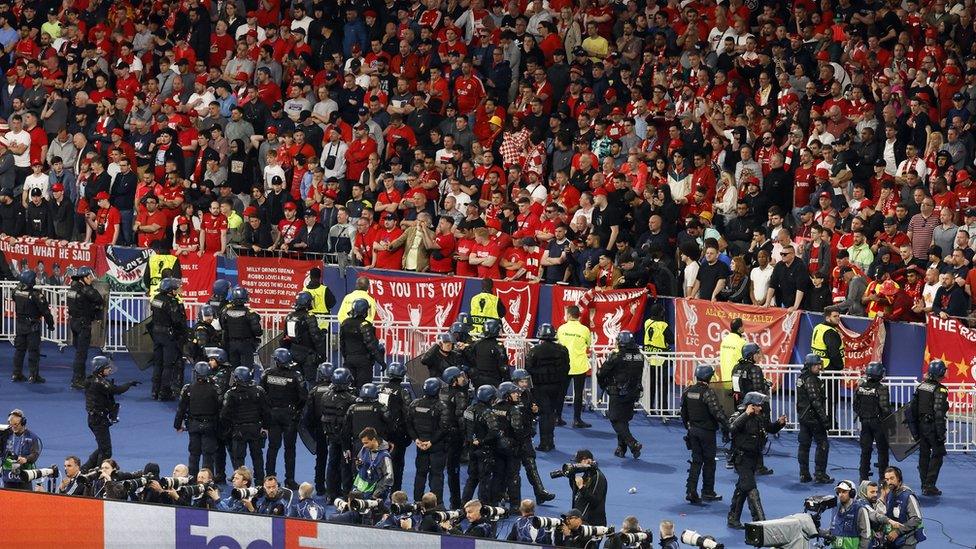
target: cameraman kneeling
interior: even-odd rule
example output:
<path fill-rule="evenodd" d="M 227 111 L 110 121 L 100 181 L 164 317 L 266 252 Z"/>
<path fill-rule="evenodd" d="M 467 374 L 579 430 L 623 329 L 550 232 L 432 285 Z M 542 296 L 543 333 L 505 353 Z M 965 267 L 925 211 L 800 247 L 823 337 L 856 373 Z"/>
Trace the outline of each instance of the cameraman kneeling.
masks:
<path fill-rule="evenodd" d="M 600 526 L 606 525 L 606 496 L 608 488 L 606 477 L 599 469 L 591 451 L 587 449 L 582 449 L 576 452 L 574 462 L 587 468 L 578 477 L 576 472 L 567 475 L 572 492 L 572 503 L 574 509 L 580 510 L 582 519 L 586 524 Z"/>
<path fill-rule="evenodd" d="M 610 537 L 604 545 L 604 549 L 652 549 L 653 536 L 651 532 L 645 532 L 641 527 L 638 520 L 635 516 L 628 516 L 623 520 L 619 533 Z M 645 539 L 638 541 L 630 541 L 629 537 L 645 537 Z"/>
<path fill-rule="evenodd" d="M 293 498 L 293 493 L 291 489 L 280 487 L 276 475 L 267 475 L 264 480 L 262 493 L 258 497 L 255 502 L 255 513 L 277 516 L 288 516 L 291 509 Z"/>
<path fill-rule="evenodd" d="M 242 490 L 250 488 L 252 480 L 252 472 L 246 467 L 242 466 L 234 471 L 231 483 L 232 487 L 232 491 L 227 497 L 220 499 L 219 492 L 215 490 L 208 492 L 212 501 L 216 503 L 215 509 L 222 511 L 238 512 L 239 513 L 254 512 L 255 509 L 250 498 L 234 498 L 233 490 Z"/>
<path fill-rule="evenodd" d="M 298 490 L 299 500 L 292 510 L 291 516 L 298 518 L 314 520 L 324 520 L 325 516 L 325 508 L 312 499 L 314 489 L 311 483 L 305 482 L 300 485 Z"/>
<path fill-rule="evenodd" d="M 458 526 L 452 529 L 451 533 L 472 537 L 481 538 L 494 539 L 495 535 L 494 523 L 482 515 L 482 503 L 476 499 L 470 501 L 464 505 L 465 516 L 468 522 L 468 527 L 461 532 Z"/>
<path fill-rule="evenodd" d="M 179 491 L 173 488 L 164 489 L 158 480 L 160 476 L 159 466 L 155 463 L 151 463 L 146 466 L 145 472 L 151 474 L 153 478 L 141 492 L 139 496 L 140 501 L 149 503 L 170 504 L 176 504 L 180 502 L 181 497 Z M 178 478 L 185 478 L 189 476 L 187 465 L 179 464 L 174 467 L 171 477 Z"/>
<path fill-rule="evenodd" d="M 574 508 L 567 513 L 562 515 L 563 522 L 562 526 L 554 531 L 554 535 L 553 544 L 560 547 L 583 548 L 589 548 L 592 541 L 596 544 L 591 546 L 597 548 L 599 541 L 594 541 L 592 537 L 585 534 L 582 527 L 584 523 L 582 511 Z"/>
<path fill-rule="evenodd" d="M 394 513 L 392 507 L 389 511 L 384 513 L 381 518 L 375 525 L 376 528 L 392 529 L 413 530 L 413 512 Z M 406 492 L 402 491 L 396 491 L 391 495 L 390 502 L 391 505 L 408 506 L 408 498 Z"/>
<path fill-rule="evenodd" d="M 442 534 L 448 532 L 451 528 L 450 521 L 439 521 L 436 512 L 444 509 L 439 504 L 436 495 L 432 492 L 427 492 L 422 497 L 419 503 L 419 511 L 421 515 L 421 519 L 417 531 L 422 532 Z"/>
<path fill-rule="evenodd" d="M 552 536 L 550 530 L 543 528 L 537 528 L 534 523 L 536 518 L 535 514 L 536 506 L 535 500 L 525 499 L 521 501 L 519 508 L 520 515 L 516 520 L 507 538 L 508 541 L 515 541 L 527 543 L 550 544 Z"/>

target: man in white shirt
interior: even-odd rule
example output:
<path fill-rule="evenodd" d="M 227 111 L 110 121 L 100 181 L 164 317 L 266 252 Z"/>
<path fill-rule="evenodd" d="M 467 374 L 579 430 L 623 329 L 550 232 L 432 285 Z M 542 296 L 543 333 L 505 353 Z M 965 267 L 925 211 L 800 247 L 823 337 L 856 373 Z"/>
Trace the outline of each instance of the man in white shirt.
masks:
<path fill-rule="evenodd" d="M 269 150 L 266 157 L 267 163 L 263 171 L 263 180 L 266 192 L 270 192 L 272 180 L 276 177 L 280 178 L 282 182 L 286 180 L 284 169 L 278 164 L 277 154 L 277 150 Z"/>
<path fill-rule="evenodd" d="M 23 127 L 23 120 L 21 116 L 15 114 L 9 118 L 10 129 L 4 136 L 8 144 L 8 148 L 14 157 L 14 163 L 16 175 L 15 188 L 15 192 L 20 191 L 27 176 L 31 173 L 29 152 L 31 144 L 31 139 L 30 135 Z"/>
<path fill-rule="evenodd" d="M 196 77 L 194 84 L 194 93 L 190 95 L 185 106 L 179 107 L 184 113 L 191 109 L 195 110 L 200 117 L 206 117 L 210 103 L 216 100 L 215 96 L 207 87 L 207 82 L 208 78 L 206 74 L 201 74 Z"/>
<path fill-rule="evenodd" d="M 328 141 L 324 144 L 320 160 L 320 166 L 324 169 L 326 181 L 331 177 L 336 177 L 340 179 L 345 179 L 346 167 L 346 161 L 345 157 L 349 146 L 341 140 L 340 130 L 334 125 L 328 129 Z"/>
<path fill-rule="evenodd" d="M 684 297 L 695 297 L 692 293 L 694 285 L 698 277 L 699 267 L 699 260 L 702 252 L 696 242 L 684 242 L 679 252 L 680 259 L 684 265 L 682 284 L 682 289 Z"/>
<path fill-rule="evenodd" d="M 925 162 L 917 156 L 917 151 L 914 144 L 910 143 L 906 145 L 906 159 L 899 164 L 895 174 L 895 182 L 900 185 L 905 185 L 907 181 L 907 174 L 911 171 L 915 171 L 922 180 L 925 180 L 928 173 L 928 168 Z"/>
<path fill-rule="evenodd" d="M 922 298 L 925 310 L 925 312 L 931 312 L 936 294 L 941 286 L 940 274 L 937 268 L 932 267 L 926 270 L 923 289 L 922 290 Z"/>
<path fill-rule="evenodd" d="M 760 250 L 757 254 L 757 258 L 758 266 L 753 268 L 750 274 L 751 297 L 753 305 L 765 306 L 769 305 L 767 295 L 770 281 L 774 268 L 770 260 L 770 253 L 765 250 Z"/>
<path fill-rule="evenodd" d="M 43 172 L 43 167 L 41 159 L 35 159 L 31 167 L 32 173 L 25 178 L 23 190 L 23 205 L 26 208 L 30 196 L 30 192 L 34 189 L 39 189 L 44 199 L 47 200 L 50 198 L 49 185 L 50 178 L 47 174 Z"/>

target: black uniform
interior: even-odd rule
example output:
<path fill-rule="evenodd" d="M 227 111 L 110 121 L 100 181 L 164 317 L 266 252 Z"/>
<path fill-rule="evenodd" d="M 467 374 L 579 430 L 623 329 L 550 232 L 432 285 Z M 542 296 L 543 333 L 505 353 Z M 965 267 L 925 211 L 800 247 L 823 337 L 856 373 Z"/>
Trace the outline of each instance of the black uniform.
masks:
<path fill-rule="evenodd" d="M 300 372 L 277 365 L 264 373 L 261 384 L 266 394 L 270 411 L 269 421 L 266 425 L 268 432 L 268 445 L 266 463 L 268 474 L 275 474 L 278 451 L 284 442 L 285 483 L 295 483 L 295 468 L 298 421 L 307 397 L 304 378 Z"/>
<path fill-rule="evenodd" d="M 581 473 L 583 483 L 583 487 L 577 487 L 576 482 L 577 474 L 567 476 L 572 495 L 572 507 L 581 511 L 583 520 L 585 524 L 602 526 L 607 524 L 606 513 L 606 497 L 608 489 L 607 478 L 595 464 L 587 470 Z"/>
<path fill-rule="evenodd" d="M 348 436 L 345 431 L 346 412 L 356 400 L 350 389 L 340 389 L 322 383 L 313 388 L 309 395 L 309 401 L 307 421 L 316 437 L 316 453 L 314 482 L 317 493 L 327 493 L 330 500 L 341 494 L 346 494 L 351 489 L 352 477 L 350 462 L 345 459 L 344 452 L 350 449 Z"/>
<path fill-rule="evenodd" d="M 464 363 L 463 357 L 459 351 L 453 349 L 445 354 L 438 343 L 436 344 L 426 352 L 421 359 L 421 363 L 427 367 L 429 373 L 428 377 L 435 377 L 440 379 L 444 371 L 451 366 L 461 368 Z"/>
<path fill-rule="evenodd" d="M 476 388 L 482 385 L 490 385 L 496 387 L 504 381 L 509 380 L 508 361 L 508 356 L 506 351 L 495 337 L 485 337 L 465 349 L 466 361 L 472 365 L 471 378 L 471 385 Z"/>
<path fill-rule="evenodd" d="M 254 479 L 264 479 L 264 459 L 262 453 L 265 434 L 261 431 L 270 421 L 270 411 L 265 390 L 258 386 L 236 383 L 224 395 L 220 416 L 222 424 L 229 429 L 229 437 L 231 441 L 231 452 L 232 464 L 235 470 L 244 465 L 246 455 L 249 449 L 252 460 Z"/>
<path fill-rule="evenodd" d="M 215 482 L 222 483 L 226 481 L 226 466 L 227 458 L 232 447 L 229 430 L 219 417 L 219 405 L 218 407 L 218 416 L 216 433 L 216 444 L 213 473 Z M 218 393 L 218 402 L 222 404 L 224 395 L 230 387 L 233 367 L 227 363 L 219 364 L 217 370 L 212 372 L 212 381 Z"/>
<path fill-rule="evenodd" d="M 85 471 L 98 466 L 103 460 L 112 457 L 112 446 L 110 432 L 110 426 L 118 421 L 119 406 L 115 400 L 115 395 L 124 393 L 138 382 L 130 382 L 120 385 L 115 385 L 114 381 L 99 375 L 92 375 L 87 378 L 85 392 L 86 410 L 88 414 L 88 425 L 94 436 L 97 444 L 97 449 L 93 452 L 82 466 Z"/>
<path fill-rule="evenodd" d="M 459 509 L 464 503 L 461 499 L 460 470 L 461 458 L 466 440 L 466 423 L 464 417 L 469 404 L 469 396 L 466 387 L 446 386 L 441 388 L 439 399 L 445 406 L 450 427 L 444 437 L 445 453 L 445 465 L 448 487 L 451 495 L 450 504 L 450 509 Z"/>
<path fill-rule="evenodd" d="M 743 358 L 733 367 L 731 382 L 732 386 L 734 403 L 738 407 L 744 396 L 750 392 L 758 392 L 770 397 L 770 382 L 766 380 L 761 368 L 751 360 Z M 763 454 L 759 454 L 758 474 L 771 474 L 772 470 L 765 468 Z M 768 403 L 763 403 L 762 408 L 762 413 L 766 420 L 769 421 L 770 409 Z"/>
<path fill-rule="evenodd" d="M 784 425 L 768 421 L 763 414 L 750 415 L 741 408 L 730 420 L 730 428 L 732 439 L 735 469 L 738 477 L 733 495 L 728 519 L 730 523 L 738 523 L 744 504 L 748 501 L 750 512 L 754 520 L 761 520 L 765 517 L 755 478 L 760 455 L 764 450 L 768 433 L 777 433 Z"/>
<path fill-rule="evenodd" d="M 937 379 L 928 378 L 917 386 L 911 403 L 910 420 L 915 427 L 919 444 L 919 474 L 922 488 L 936 488 L 939 474 L 946 454 L 947 413 L 949 409 L 947 388 Z"/>
<path fill-rule="evenodd" d="M 535 435 L 535 419 L 536 415 L 532 410 L 534 403 L 534 390 L 522 389 L 520 399 L 517 405 L 522 416 L 521 429 L 515 431 L 515 435 L 518 457 L 526 472 L 526 476 L 532 486 L 537 502 L 541 503 L 542 497 L 547 495 L 544 485 L 538 471 L 536 460 L 536 451 L 533 445 L 533 439 Z M 520 488 L 521 475 L 516 474 L 516 481 Z"/>
<path fill-rule="evenodd" d="M 199 379 L 194 383 L 185 385 L 182 389 L 174 422 L 174 428 L 178 430 L 185 429 L 189 435 L 189 459 L 188 466 L 191 477 L 195 477 L 199 469 L 202 455 L 203 466 L 214 472 L 214 463 L 217 450 L 217 422 L 220 411 L 220 394 L 214 382 L 209 379 Z"/>
<path fill-rule="evenodd" d="M 290 350 L 293 358 L 306 380 L 313 381 L 316 377 L 316 370 L 319 363 L 323 360 L 327 353 L 326 348 L 326 335 L 319 326 L 316 318 L 305 309 L 299 309 L 288 314 L 285 320 L 285 336 L 282 341 Z"/>
<path fill-rule="evenodd" d="M 892 412 L 888 388 L 881 380 L 869 379 L 863 379 L 859 385 L 854 397 L 854 411 L 861 424 L 859 441 L 861 450 L 860 459 L 860 480 L 870 480 L 872 444 L 876 442 L 878 450 L 878 463 L 879 477 L 883 477 L 884 471 L 889 465 L 889 449 L 887 435 L 883 422 Z"/>
<path fill-rule="evenodd" d="M 499 433 L 492 407 L 480 402 L 474 402 L 464 412 L 465 440 L 470 452 L 468 464 L 468 475 L 462 495 L 462 500 L 466 502 L 473 498 L 476 486 L 479 490 L 478 496 L 481 501 L 489 504 L 494 501 L 492 491 L 492 476 L 495 471 L 495 448 Z"/>
<path fill-rule="evenodd" d="M 347 409 L 345 424 L 345 431 L 348 437 L 348 447 L 353 450 L 362 446 L 359 436 L 363 429 L 370 427 L 374 429 L 381 440 L 387 440 L 392 428 L 392 423 L 389 410 L 385 405 L 376 400 L 366 400 L 359 398 Z"/>
<path fill-rule="evenodd" d="M 72 383 L 80 383 L 84 380 L 89 348 L 91 344 L 92 332 L 92 322 L 102 317 L 104 306 L 104 300 L 102 296 L 94 287 L 79 280 L 74 280 L 67 291 L 67 303 L 75 353 L 72 365 L 73 372 Z"/>
<path fill-rule="evenodd" d="M 219 347 L 222 343 L 222 339 L 220 333 L 214 326 L 212 321 L 198 320 L 192 329 L 192 334 L 187 346 L 186 355 L 192 362 L 205 361 L 206 357 L 205 349 L 208 347 Z"/>
<path fill-rule="evenodd" d="M 554 447 L 554 432 L 556 415 L 565 397 L 565 386 L 570 372 L 570 359 L 566 347 L 553 341 L 543 341 L 530 349 L 526 357 L 525 368 L 532 376 L 533 388 L 533 395 L 538 406 L 539 412 L 540 447 L 545 448 Z"/>
<path fill-rule="evenodd" d="M 213 315 L 215 320 L 214 327 L 217 330 L 218 334 L 222 336 L 223 327 L 220 323 L 221 316 L 228 303 L 225 295 L 220 295 L 214 294 L 209 299 L 206 304 L 212 307 L 213 311 Z"/>
<path fill-rule="evenodd" d="M 625 351 L 615 351 L 608 356 L 599 371 L 598 378 L 600 385 L 609 394 L 609 402 L 607 416 L 617 434 L 618 448 L 626 446 L 635 447 L 638 443 L 631 433 L 629 427 L 629 422 L 633 417 L 635 404 L 640 397 L 642 390 L 642 377 L 645 364 L 644 357 L 637 349 Z"/>
<path fill-rule="evenodd" d="M 16 315 L 15 328 L 13 376 L 22 379 L 23 363 L 26 355 L 29 369 L 29 375 L 33 378 L 39 377 L 40 346 L 41 338 L 41 322 L 43 318 L 49 330 L 54 328 L 54 321 L 48 304 L 42 293 L 35 288 L 29 288 L 19 283 L 13 294 Z"/>
<path fill-rule="evenodd" d="M 407 408 L 412 397 L 404 390 L 401 379 L 391 378 L 380 390 L 380 402 L 385 401 L 389 414 L 390 429 L 387 440 L 393 445 L 390 453 L 393 467 L 394 479 L 392 491 L 400 491 L 402 487 L 403 472 L 405 463 L 405 452 L 411 441 L 406 425 Z"/>
<path fill-rule="evenodd" d="M 254 354 L 263 331 L 260 316 L 245 305 L 232 303 L 223 310 L 219 320 L 223 337 L 224 348 L 228 355 L 229 362 L 234 366 L 244 366 L 253 370 L 254 362 Z"/>
<path fill-rule="evenodd" d="M 414 482 L 413 496 L 415 501 L 420 501 L 424 493 L 429 478 L 430 491 L 437 496 L 437 502 L 443 501 L 444 473 L 446 454 L 445 441 L 451 432 L 453 419 L 447 406 L 438 396 L 425 396 L 410 403 L 406 419 L 406 427 L 410 440 L 428 442 L 432 443 L 429 449 L 423 450 L 417 447 L 415 465 L 416 470 Z"/>
<path fill-rule="evenodd" d="M 182 382 L 181 375 L 184 367 L 182 360 L 182 342 L 186 339 L 188 328 L 185 308 L 173 294 L 160 292 L 150 302 L 152 314 L 150 331 L 154 344 L 154 369 L 152 379 L 152 394 L 161 398 L 171 398 L 173 391 L 173 386 Z"/>
<path fill-rule="evenodd" d="M 683 393 L 680 412 L 682 420 L 688 432 L 686 439 L 692 458 L 686 484 L 687 493 L 697 493 L 698 480 L 700 473 L 702 477 L 702 494 L 714 495 L 715 463 L 717 448 L 715 437 L 717 430 L 721 429 L 728 436 L 728 418 L 718 401 L 718 397 L 707 382 L 698 381 Z"/>
<path fill-rule="evenodd" d="M 829 440 L 827 434 L 829 422 L 826 409 L 825 385 L 818 375 L 806 370 L 801 375 L 796 384 L 796 403 L 799 426 L 798 443 L 798 459 L 801 477 L 809 477 L 809 455 L 812 441 L 816 441 L 817 447 L 815 458 L 815 474 L 825 478 L 829 451 Z"/>
<path fill-rule="evenodd" d="M 343 366 L 351 370 L 354 378 L 354 384 L 357 389 L 366 383 L 372 382 L 374 363 L 385 364 L 385 356 L 375 334 L 375 329 L 372 323 L 362 318 L 349 317 L 340 324 L 340 350 L 343 360 Z"/>
<path fill-rule="evenodd" d="M 527 430 L 526 422 L 531 420 L 523 415 L 523 411 L 520 405 L 509 400 L 501 400 L 493 406 L 498 437 L 494 449 L 496 468 L 492 477 L 492 502 L 500 502 L 505 495 L 512 508 L 518 508 L 521 500 L 519 491 L 520 485 L 519 478 L 521 463 L 519 455 L 520 444 L 519 435 Z"/>

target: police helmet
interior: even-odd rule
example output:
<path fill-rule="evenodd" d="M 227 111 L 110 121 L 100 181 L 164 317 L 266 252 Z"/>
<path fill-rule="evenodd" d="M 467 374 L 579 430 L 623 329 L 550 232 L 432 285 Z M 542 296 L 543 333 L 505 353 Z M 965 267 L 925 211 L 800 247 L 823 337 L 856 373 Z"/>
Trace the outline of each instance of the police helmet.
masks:
<path fill-rule="evenodd" d="M 497 337 L 501 330 L 501 324 L 499 320 L 495 319 L 488 319 L 484 324 L 483 328 L 483 332 L 485 337 Z"/>
<path fill-rule="evenodd" d="M 696 380 L 703 382 L 707 382 L 711 380 L 714 375 L 715 371 L 714 366 L 707 364 L 699 364 L 695 370 L 695 376 Z"/>
<path fill-rule="evenodd" d="M 36 273 L 32 270 L 27 269 L 21 272 L 19 276 L 19 280 L 25 287 L 29 288 L 33 288 L 35 284 L 36 280 Z"/>
<path fill-rule="evenodd" d="M 91 362 L 92 374 L 98 375 L 104 370 L 111 366 L 112 364 L 109 358 L 100 355 L 93 357 Z"/>
<path fill-rule="evenodd" d="M 479 387 L 476 392 L 476 401 L 487 404 L 491 403 L 497 396 L 496 388 L 490 385 L 485 384 Z"/>
<path fill-rule="evenodd" d="M 805 356 L 803 364 L 803 369 L 808 370 L 815 366 L 822 366 L 823 362 L 822 358 L 818 355 L 814 353 L 810 353 Z"/>
<path fill-rule="evenodd" d="M 437 339 L 438 343 L 454 343 L 454 339 L 451 333 L 440 333 Z"/>
<path fill-rule="evenodd" d="M 279 347 L 274 350 L 272 354 L 272 360 L 277 366 L 286 367 L 292 363 L 292 355 L 289 349 Z"/>
<path fill-rule="evenodd" d="M 939 379 L 943 378 L 946 374 L 947 369 L 945 363 L 941 360 L 933 360 L 929 363 L 929 367 L 927 375 L 930 378 L 935 379 Z"/>
<path fill-rule="evenodd" d="M 402 363 L 398 362 L 391 362 L 387 368 L 386 372 L 389 378 L 402 379 L 406 377 L 406 367 Z"/>
<path fill-rule="evenodd" d="M 742 401 L 744 405 L 754 405 L 761 406 L 767 402 L 767 398 L 765 394 L 758 392 L 754 391 L 746 394 Z"/>
<path fill-rule="evenodd" d="M 313 302 L 313 296 L 308 292 L 303 291 L 297 294 L 295 302 L 295 309 L 311 309 Z"/>
<path fill-rule="evenodd" d="M 250 369 L 244 366 L 239 366 L 233 370 L 233 376 L 237 383 L 245 384 L 250 383 L 252 377 L 252 373 Z"/>
<path fill-rule="evenodd" d="M 323 362 L 318 366 L 317 371 L 317 377 L 316 375 L 317 382 L 322 383 L 322 382 L 331 383 L 333 378 L 334 373 L 336 369 L 334 365 L 330 362 Z"/>
<path fill-rule="evenodd" d="M 531 374 L 527 370 L 519 368 L 513 371 L 511 375 L 512 381 L 517 385 L 520 381 L 524 380 L 528 380 L 531 385 Z"/>
<path fill-rule="evenodd" d="M 514 383 L 510 382 L 504 382 L 499 385 L 497 390 L 497 394 L 500 399 L 507 399 L 512 393 L 517 393 L 521 390 Z M 480 394 L 480 387 L 479 392 Z"/>
<path fill-rule="evenodd" d="M 353 378 L 350 370 L 343 367 L 335 369 L 332 376 L 332 385 L 339 389 L 347 389 L 351 386 Z"/>
<path fill-rule="evenodd" d="M 200 308 L 200 314 L 199 312 L 201 318 L 214 317 L 215 313 L 214 308 L 209 305 L 205 305 Z"/>
<path fill-rule="evenodd" d="M 181 285 L 181 280 L 174 278 L 166 278 L 161 281 L 159 288 L 159 291 L 163 293 L 168 293 L 176 291 Z"/>
<path fill-rule="evenodd" d="M 466 334 L 470 332 L 470 328 L 461 322 L 453 322 L 449 330 L 450 334 Z"/>
<path fill-rule="evenodd" d="M 882 362 L 874 361 L 868 364 L 865 369 L 865 373 L 868 378 L 874 380 L 880 380 L 884 375 L 885 368 Z"/>
<path fill-rule="evenodd" d="M 619 332 L 616 338 L 616 342 L 619 349 L 630 349 L 635 347 L 636 342 L 632 332 L 624 330 L 624 331 Z"/>
<path fill-rule="evenodd" d="M 556 332 L 552 325 L 548 323 L 543 323 L 539 328 L 537 332 L 537 338 L 540 340 L 547 340 L 551 341 L 556 339 Z"/>
<path fill-rule="evenodd" d="M 453 384 L 456 379 L 463 375 L 464 372 L 459 368 L 455 366 L 452 366 L 445 369 L 442 374 L 441 378 L 445 383 L 449 385 Z"/>
<path fill-rule="evenodd" d="M 761 350 L 759 345 L 752 342 L 747 342 L 742 348 L 741 354 L 743 358 L 747 360 L 754 361 L 755 357 Z"/>
<path fill-rule="evenodd" d="M 226 363 L 227 359 L 226 351 L 219 347 L 206 347 L 204 350 L 205 354 L 208 359 L 215 359 L 219 363 Z"/>
<path fill-rule="evenodd" d="M 247 303 L 249 298 L 247 290 L 243 287 L 239 286 L 235 286 L 231 291 L 230 296 L 230 301 L 236 304 L 242 304 Z"/>
<path fill-rule="evenodd" d="M 351 317 L 356 318 L 366 318 L 369 311 L 369 302 L 364 299 L 357 299 L 353 301 L 351 308 Z"/>
<path fill-rule="evenodd" d="M 379 389 L 375 384 L 371 383 L 366 383 L 360 388 L 359 397 L 364 400 L 371 401 L 378 399 Z"/>
<path fill-rule="evenodd" d="M 71 278 L 77 280 L 83 279 L 94 274 L 91 268 L 86 266 L 84 266 L 79 268 Z"/>
<path fill-rule="evenodd" d="M 212 288 L 212 294 L 221 298 L 222 299 L 226 299 L 231 288 L 231 285 L 229 281 L 222 279 L 218 279 L 213 282 Z"/>
<path fill-rule="evenodd" d="M 209 376 L 210 372 L 210 364 L 204 361 L 200 361 L 195 364 L 193 369 L 196 376 L 199 379 L 205 378 Z"/>
<path fill-rule="evenodd" d="M 426 380 L 423 385 L 423 392 L 426 396 L 431 397 L 437 396 L 440 390 L 442 383 L 440 380 L 434 377 L 431 377 Z"/>
<path fill-rule="evenodd" d="M 472 320 L 469 313 L 460 313 L 457 318 L 456 321 L 469 328 L 472 324 Z"/>

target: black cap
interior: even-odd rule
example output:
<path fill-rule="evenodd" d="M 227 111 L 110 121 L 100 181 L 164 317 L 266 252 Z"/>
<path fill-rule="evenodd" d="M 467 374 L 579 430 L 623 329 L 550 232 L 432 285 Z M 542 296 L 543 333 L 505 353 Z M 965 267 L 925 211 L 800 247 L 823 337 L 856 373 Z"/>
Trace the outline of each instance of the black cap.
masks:
<path fill-rule="evenodd" d="M 42 196 L 42 192 L 40 188 L 33 188 L 30 192 L 30 196 Z"/>
<path fill-rule="evenodd" d="M 963 101 L 967 100 L 967 96 L 963 93 L 957 92 L 952 97 L 953 100 Z"/>
<path fill-rule="evenodd" d="M 966 210 L 965 215 L 966 217 L 972 216 L 976 217 L 976 208 L 970 208 Z"/>
<path fill-rule="evenodd" d="M 882 158 L 878 158 L 874 163 L 875 168 L 876 167 L 886 167 L 887 165 L 887 161 Z"/>
<path fill-rule="evenodd" d="M 284 184 L 283 178 L 280 176 L 273 176 L 271 182 L 272 185 L 280 185 Z"/>
<path fill-rule="evenodd" d="M 582 512 L 579 510 L 574 508 L 567 512 L 561 515 L 561 519 L 574 518 L 582 518 Z"/>
<path fill-rule="evenodd" d="M 892 216 L 889 216 L 884 218 L 883 223 L 885 225 L 889 225 L 889 226 L 898 224 L 896 218 Z"/>
<path fill-rule="evenodd" d="M 592 452 L 588 449 L 581 449 L 576 452 L 575 457 L 575 461 L 579 462 L 584 459 L 594 459 Z"/>

